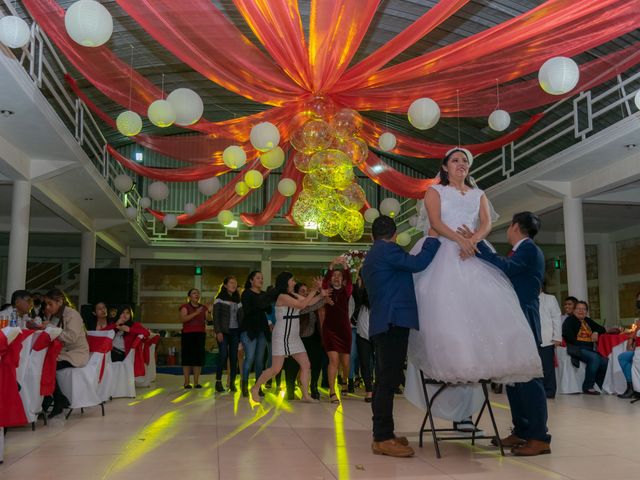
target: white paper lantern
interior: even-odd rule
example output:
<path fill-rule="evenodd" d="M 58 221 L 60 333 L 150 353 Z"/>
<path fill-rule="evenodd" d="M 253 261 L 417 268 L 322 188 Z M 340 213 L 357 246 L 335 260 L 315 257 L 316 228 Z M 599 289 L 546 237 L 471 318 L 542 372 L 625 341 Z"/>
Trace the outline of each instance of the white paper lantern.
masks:
<path fill-rule="evenodd" d="M 406 231 L 398 234 L 396 238 L 396 243 L 401 246 L 406 246 L 410 244 L 411 240 L 411 235 L 407 232 Z"/>
<path fill-rule="evenodd" d="M 368 208 L 364 213 L 364 217 L 367 222 L 372 224 L 374 220 L 380 216 L 380 211 L 379 213 L 378 209 L 371 207 L 373 208 Z"/>
<path fill-rule="evenodd" d="M 0 19 L 0 42 L 10 48 L 21 48 L 27 44 L 30 38 L 30 29 L 27 23 L 22 18 L 15 16 L 6 16 Z"/>
<path fill-rule="evenodd" d="M 234 219 L 233 214 L 230 210 L 224 210 L 220 211 L 217 217 L 218 220 L 221 225 L 225 226 L 231 223 Z"/>
<path fill-rule="evenodd" d="M 393 198 L 385 198 L 380 204 L 380 210 L 381 214 L 393 218 L 399 214 L 401 207 L 400 203 L 397 199 Z"/>
<path fill-rule="evenodd" d="M 148 108 L 147 115 L 150 121 L 156 126 L 164 128 L 171 126 L 176 121 L 176 113 L 171 104 L 166 100 L 155 100 Z"/>
<path fill-rule="evenodd" d="M 184 206 L 184 210 L 186 214 L 191 215 L 193 215 L 195 212 L 197 207 L 196 206 L 194 203 L 186 203 Z"/>
<path fill-rule="evenodd" d="M 246 162 L 246 153 L 242 147 L 235 145 L 231 145 L 233 146 L 226 147 L 223 153 L 223 161 L 226 166 L 232 169 L 236 169 L 242 167 Z"/>
<path fill-rule="evenodd" d="M 159 181 L 155 181 L 148 186 L 147 192 L 150 198 L 155 201 L 161 201 L 166 199 L 169 195 L 169 187 L 163 182 Z"/>
<path fill-rule="evenodd" d="M 125 193 L 131 190 L 133 186 L 133 182 L 132 178 L 125 174 L 118 174 L 114 179 L 114 184 L 117 189 L 121 192 Z"/>
<path fill-rule="evenodd" d="M 280 138 L 280 134 L 276 126 L 269 122 L 263 122 L 256 125 L 251 129 L 250 136 L 250 141 L 255 149 L 262 152 L 266 152 L 273 149 L 279 144 Z"/>
<path fill-rule="evenodd" d="M 418 222 L 418 216 L 416 215 L 411 215 L 413 216 L 409 217 L 408 222 L 410 226 L 415 228 Z"/>
<path fill-rule="evenodd" d="M 425 97 L 416 100 L 412 102 L 408 110 L 408 119 L 412 126 L 420 130 L 423 130 L 431 128 L 436 125 L 440 117 L 440 109 L 438 105 L 434 100 Z"/>
<path fill-rule="evenodd" d="M 500 132 L 505 130 L 509 127 L 511 119 L 509 113 L 503 110 L 494 110 L 490 115 L 488 119 L 488 124 L 490 128 L 496 131 Z"/>
<path fill-rule="evenodd" d="M 290 197 L 296 192 L 297 188 L 297 183 L 292 179 L 288 178 L 284 178 L 279 181 L 277 188 L 280 194 L 286 197 Z"/>
<path fill-rule="evenodd" d="M 562 95 L 571 91 L 577 85 L 580 75 L 579 67 L 571 58 L 558 56 L 547 60 L 542 66 L 539 71 L 538 78 L 541 88 L 546 92 L 552 95 Z"/>
<path fill-rule="evenodd" d="M 97 47 L 107 42 L 111 36 L 113 31 L 113 21 L 112 17 L 105 7 L 99 3 L 93 0 L 80 0 L 71 5 L 66 12 L 65 17 L 65 28 L 70 37 L 77 43 L 86 47 Z"/>
<path fill-rule="evenodd" d="M 150 208 L 151 204 L 151 199 L 148 197 L 141 197 L 139 201 L 139 206 L 143 209 L 145 209 Z"/>
<path fill-rule="evenodd" d="M 634 98 L 634 102 L 637 108 L 640 110 L 640 90 L 635 94 Z"/>
<path fill-rule="evenodd" d="M 178 225 L 178 220 L 176 215 L 174 214 L 166 214 L 163 219 L 163 223 L 167 229 L 171 229 Z"/>
<path fill-rule="evenodd" d="M 126 211 L 126 215 L 129 219 L 133 219 L 137 217 L 138 213 L 138 211 L 136 207 L 130 206 L 126 208 L 125 213 Z"/>
<path fill-rule="evenodd" d="M 382 151 L 390 151 L 394 149 L 397 141 L 395 135 L 389 132 L 386 132 L 379 136 L 378 145 Z"/>
<path fill-rule="evenodd" d="M 278 146 L 260 156 L 260 161 L 263 166 L 271 170 L 278 168 L 284 163 L 285 159 L 285 154 L 282 148 Z"/>
<path fill-rule="evenodd" d="M 139 134 L 142 128 L 142 120 L 140 116 L 135 112 L 127 110 L 119 114 L 116 120 L 116 124 L 118 131 L 122 134 L 126 136 L 134 136 Z"/>
<path fill-rule="evenodd" d="M 186 126 L 194 124 L 203 116 L 204 106 L 202 99 L 197 93 L 190 89 L 184 88 L 178 88 L 172 92 L 167 96 L 167 100 L 172 106 L 175 112 L 176 116 L 175 122 L 177 125 Z"/>
<path fill-rule="evenodd" d="M 204 195 L 209 196 L 213 195 L 219 191 L 220 187 L 220 181 L 216 176 L 211 178 L 198 181 L 198 190 Z"/>

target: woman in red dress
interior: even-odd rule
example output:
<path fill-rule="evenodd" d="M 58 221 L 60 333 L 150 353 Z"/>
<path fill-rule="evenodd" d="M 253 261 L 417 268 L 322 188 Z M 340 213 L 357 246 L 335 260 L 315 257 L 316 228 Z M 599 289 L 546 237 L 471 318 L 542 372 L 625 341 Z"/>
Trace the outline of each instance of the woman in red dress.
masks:
<path fill-rule="evenodd" d="M 330 264 L 329 269 L 323 280 L 322 288 L 330 291 L 329 300 L 325 306 L 325 315 L 321 325 L 323 345 L 329 359 L 328 374 L 330 397 L 331 402 L 336 404 L 340 402 L 335 392 L 335 384 L 339 363 L 347 375 L 349 371 L 352 335 L 348 309 L 349 299 L 352 293 L 352 279 L 346 260 L 342 257 L 338 257 Z M 344 268 L 340 271 L 334 268 L 337 264 L 341 264 Z"/>

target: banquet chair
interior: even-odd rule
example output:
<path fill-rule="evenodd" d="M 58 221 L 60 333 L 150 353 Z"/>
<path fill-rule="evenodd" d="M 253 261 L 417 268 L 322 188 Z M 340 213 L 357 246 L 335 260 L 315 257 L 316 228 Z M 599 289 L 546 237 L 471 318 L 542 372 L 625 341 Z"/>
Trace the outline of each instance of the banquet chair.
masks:
<path fill-rule="evenodd" d="M 113 370 L 110 351 L 105 354 L 97 388 L 98 397 L 104 402 L 105 402 L 111 399 L 113 384 Z M 107 330 L 105 331 L 88 331 L 87 333 L 88 337 L 95 337 L 108 338 L 113 341 L 115 334 L 115 330 Z"/>
<path fill-rule="evenodd" d="M 19 338 L 20 334 L 20 329 L 16 327 L 5 327 L 0 330 L 0 353 L 0 361 L 2 358 L 2 354 L 6 354 L 9 345 Z M 2 415 L 0 415 L 0 465 L 3 461 L 4 457 L 4 423 L 2 420 Z M 7 377 L 12 385 L 17 389 L 17 383 L 11 378 Z M 3 395 L 8 396 L 9 392 L 3 391 Z M 5 413 L 0 410 L 0 414 Z M 13 369 L 14 365 L 9 366 Z M 14 390 L 16 394 L 18 393 Z"/>
<path fill-rule="evenodd" d="M 156 380 L 156 361 L 155 357 L 156 345 L 158 344 L 160 337 L 158 334 L 152 334 L 144 340 L 145 362 L 145 375 L 135 377 L 135 385 L 138 387 L 150 387 L 151 383 Z M 148 355 L 148 361 L 146 360 Z"/>
<path fill-rule="evenodd" d="M 582 393 L 582 385 L 584 381 L 586 369 L 586 365 L 581 361 L 579 368 L 574 367 L 566 347 L 558 346 L 556 350 L 557 365 L 556 369 L 557 393 L 560 394 L 571 394 Z"/>
<path fill-rule="evenodd" d="M 134 341 L 124 360 L 120 362 L 111 362 L 111 368 L 113 375 L 111 393 L 111 398 L 123 398 L 121 397 L 136 398 L 134 365 L 137 347 L 144 339 L 143 335 L 139 335 Z"/>
<path fill-rule="evenodd" d="M 640 346 L 636 346 L 633 357 L 632 368 L 632 383 L 634 391 L 640 392 Z M 639 397 L 632 400 L 631 403 L 635 403 L 639 401 L 640 397 Z M 636 337 L 636 342 L 637 342 L 640 337 Z"/>

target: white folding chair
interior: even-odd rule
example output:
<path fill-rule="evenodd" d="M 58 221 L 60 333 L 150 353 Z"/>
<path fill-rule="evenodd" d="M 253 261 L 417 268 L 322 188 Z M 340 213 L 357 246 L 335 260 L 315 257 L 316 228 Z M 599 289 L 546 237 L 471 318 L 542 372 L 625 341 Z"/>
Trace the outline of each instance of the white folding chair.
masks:
<path fill-rule="evenodd" d="M 579 368 L 574 367 L 571 361 L 571 357 L 568 355 L 566 347 L 556 347 L 556 354 L 558 365 L 556 368 L 557 393 L 562 394 L 567 394 L 582 393 L 582 386 L 585 377 L 586 365 L 581 361 Z"/>
<path fill-rule="evenodd" d="M 614 347 L 608 357 L 607 371 L 605 377 L 602 390 L 606 393 L 615 395 L 622 394 L 626 391 L 627 385 L 623 372 L 618 360 L 618 356 L 622 353 L 626 351 L 626 341 L 623 341 Z"/>
<path fill-rule="evenodd" d="M 112 398 L 120 398 L 124 397 L 131 398 L 135 398 L 136 394 L 135 385 L 134 363 L 135 359 L 136 351 L 135 347 L 130 349 L 124 360 L 120 362 L 112 362 L 111 367 L 113 374 L 111 393 Z M 143 336 L 138 334 L 138 341 L 143 341 Z"/>
<path fill-rule="evenodd" d="M 102 378 L 98 381 L 97 391 L 99 398 L 104 402 L 110 400 L 112 394 L 113 382 L 113 376 L 114 376 L 110 352 L 104 355 L 104 369 L 102 374 Z M 105 331 L 88 331 L 87 336 L 106 337 L 113 340 L 115 336 L 115 330 L 109 330 Z"/>
<path fill-rule="evenodd" d="M 135 377 L 135 385 L 138 387 L 150 387 L 151 383 L 156 380 L 156 362 L 155 357 L 156 345 L 157 341 L 155 339 L 160 336 L 157 334 L 151 334 L 148 338 L 143 341 L 150 342 L 149 349 L 149 363 L 145 365 L 145 375 L 143 376 Z"/>
<path fill-rule="evenodd" d="M 635 347 L 632 365 L 632 383 L 634 391 L 640 392 L 640 347 Z"/>

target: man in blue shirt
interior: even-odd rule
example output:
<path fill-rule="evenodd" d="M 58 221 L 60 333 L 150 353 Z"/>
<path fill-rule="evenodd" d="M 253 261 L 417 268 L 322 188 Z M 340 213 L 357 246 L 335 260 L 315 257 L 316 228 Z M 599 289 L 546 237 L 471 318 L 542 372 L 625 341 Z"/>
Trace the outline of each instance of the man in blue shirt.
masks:
<path fill-rule="evenodd" d="M 393 415 L 393 395 L 401 381 L 403 368 L 406 357 L 410 328 L 419 329 L 418 315 L 412 274 L 424 270 L 432 261 L 440 245 L 438 238 L 425 238 L 420 254 L 414 256 L 407 253 L 396 243 L 396 224 L 390 217 L 380 216 L 372 224 L 373 245 L 367 255 L 361 270 L 361 275 L 368 293 L 370 305 L 369 336 L 374 346 L 376 380 L 372 403 L 373 437 L 372 449 L 374 454 L 388 455 L 396 457 L 408 457 L 415 454 L 405 437 L 395 438 Z"/>

